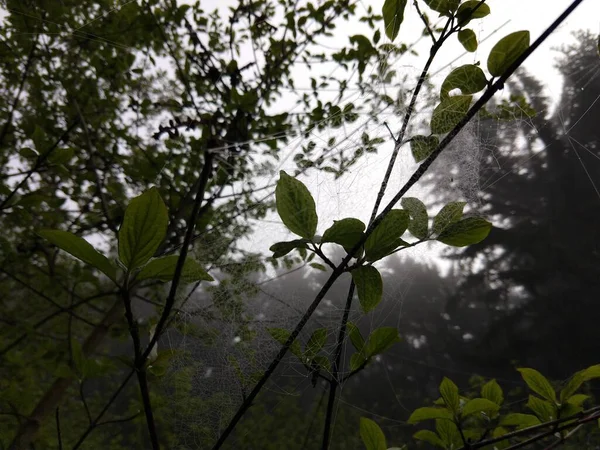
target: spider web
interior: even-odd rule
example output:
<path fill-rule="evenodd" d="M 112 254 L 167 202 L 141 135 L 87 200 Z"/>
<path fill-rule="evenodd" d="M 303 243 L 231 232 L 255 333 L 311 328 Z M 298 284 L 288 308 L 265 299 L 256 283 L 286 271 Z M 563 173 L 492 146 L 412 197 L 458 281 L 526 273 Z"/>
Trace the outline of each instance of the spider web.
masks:
<path fill-rule="evenodd" d="M 176 304 L 178 310 L 173 324 L 160 343 L 160 347 L 174 350 L 170 369 L 164 378 L 164 384 L 171 390 L 177 435 L 181 448 L 200 448 L 214 442 L 253 384 L 254 376 L 263 372 L 280 347 L 267 330 L 273 328 L 293 329 L 312 299 L 289 290 L 284 283 L 287 277 L 300 275 L 308 286 L 317 289 L 322 276 L 313 270 L 305 267 L 295 273 L 293 268 L 283 272 L 270 269 L 264 274 L 256 274 L 229 288 L 236 290 L 243 309 L 230 312 L 225 322 L 205 312 L 221 300 L 214 289 L 179 289 Z M 367 128 L 386 141 L 377 153 L 364 155 L 349 173 L 337 179 L 328 174 L 314 171 L 303 174 L 300 178 L 311 189 L 317 205 L 320 235 L 335 220 L 351 216 L 368 221 L 377 190 L 393 147 L 388 131 L 382 122 L 375 124 L 369 116 L 344 129 L 294 130 L 299 135 L 309 132 L 312 139 L 325 143 L 333 136 L 348 149 L 361 145 L 361 131 Z M 473 120 L 456 138 L 432 166 L 432 172 L 446 174 L 443 189 L 449 198 L 466 200 L 473 212 L 484 212 L 485 190 L 496 183 L 501 183 L 507 171 L 495 156 L 501 149 L 480 137 L 478 120 Z M 402 334 L 403 320 L 409 320 L 404 311 L 411 303 L 412 282 L 418 269 L 414 267 L 402 273 L 402 283 L 393 289 L 386 289 L 381 309 L 366 317 L 359 309 L 356 300 L 349 319 L 369 330 L 394 322 Z M 327 328 L 327 343 L 321 352 L 331 360 L 334 353 L 337 328 L 343 309 L 348 278 L 343 276 L 318 309 L 298 339 L 303 347 L 316 327 Z M 276 379 L 265 388 L 268 393 L 300 397 L 307 395 L 312 387 L 309 373 L 297 358 L 289 355 L 279 368 Z M 271 215 L 255 224 L 258 231 L 245 241 L 246 250 L 264 255 L 265 262 L 269 256 L 268 246 L 289 237 L 276 215 Z M 417 166 L 405 145 L 400 152 L 385 200 L 398 191 Z M 274 184 L 279 169 L 294 172 L 293 156 L 304 140 L 290 134 L 290 141 L 277 168 L 262 180 L 265 187 Z M 404 252 L 408 258 L 438 263 L 439 245 L 434 244 Z M 417 106 L 410 135 L 427 128 L 427 119 L 432 113 L 425 101 Z M 414 87 L 420 71 L 418 59 L 405 63 L 385 60 L 388 64 L 400 66 Z M 387 362 L 395 359 L 403 365 L 420 364 L 414 360 L 402 358 L 400 350 L 394 349 L 373 363 L 389 370 Z M 452 69 L 464 62 L 464 55 L 435 71 L 429 81 L 437 87 Z M 424 185 L 411 189 L 409 195 L 423 199 L 429 205 L 437 203 L 436 195 Z M 597 65 L 581 71 L 582 89 L 599 76 L 600 70 Z M 518 148 L 508 150 L 522 153 L 522 168 L 533 158 L 543 157 L 544 148 L 539 148 L 532 156 Z M 410 345 L 416 348 L 427 345 L 426 334 L 407 337 Z M 600 199 L 597 183 L 580 157 L 583 173 Z M 572 151 L 597 155 L 569 136 Z M 339 103 L 362 101 L 360 91 L 350 91 Z M 338 408 L 354 406 L 341 386 Z M 520 126 L 537 129 L 532 119 L 519 118 Z M 382 78 L 373 86 L 383 94 L 387 88 Z M 399 120 L 396 114 L 389 114 L 388 120 L 392 129 Z M 434 370 L 456 373 L 455 368 L 428 366 Z M 393 382 L 388 373 L 390 394 L 397 399 Z M 247 340 L 240 338 L 242 328 L 253 336 Z M 401 420 L 381 416 L 390 423 L 404 424 Z M 566 136 L 575 124 L 565 124 L 563 132 Z M 482 186 L 481 171 L 491 174 Z M 216 279 L 227 280 L 231 278 L 217 271 Z M 343 367 L 348 368 L 348 353 L 344 353 Z M 393 275 L 383 264 L 377 264 L 383 272 Z M 377 74 L 375 65 L 367 69 L 366 73 Z M 361 412 L 377 416 L 376 411 L 362 409 Z M 509 91 L 503 93 L 496 99 L 508 98 Z M 589 109 L 599 107 L 596 98 Z M 475 53 L 473 59 L 484 58 L 483 54 Z M 339 261 L 342 255 L 336 254 L 332 261 Z M 274 192 L 267 190 L 264 201 Z M 234 185 L 233 193 L 242 188 Z M 157 177 L 170 175 L 161 172 Z M 201 262 L 202 254 L 195 255 Z M 118 9 L 107 13 L 118 13 Z M 489 165 L 490 156 L 494 164 Z"/>

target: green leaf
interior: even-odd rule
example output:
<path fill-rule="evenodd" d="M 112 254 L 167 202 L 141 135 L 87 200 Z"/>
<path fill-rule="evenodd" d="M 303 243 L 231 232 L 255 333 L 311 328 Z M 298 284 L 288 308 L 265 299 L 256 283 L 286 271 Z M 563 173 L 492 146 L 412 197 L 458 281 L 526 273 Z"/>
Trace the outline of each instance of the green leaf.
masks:
<path fill-rule="evenodd" d="M 27 147 L 24 147 L 19 150 L 19 153 L 22 157 L 31 162 L 36 161 L 39 155 L 37 151 L 31 148 Z"/>
<path fill-rule="evenodd" d="M 425 205 L 418 198 L 408 198 L 403 198 L 401 202 L 402 207 L 409 212 L 411 219 L 408 226 L 408 231 L 414 236 L 421 240 L 428 238 L 428 214 Z"/>
<path fill-rule="evenodd" d="M 168 282 L 172 280 L 174 275 L 179 255 L 170 255 L 163 257 L 153 259 L 147 263 L 136 277 L 136 281 L 140 281 L 146 279 L 156 279 L 164 282 Z M 215 281 L 194 259 L 186 258 L 180 278 L 182 282 L 189 283 L 203 280 L 206 281 Z"/>
<path fill-rule="evenodd" d="M 437 235 L 444 231 L 447 227 L 453 223 L 458 222 L 462 218 L 463 212 L 466 202 L 451 202 L 444 206 L 438 213 L 434 219 L 433 222 L 432 232 Z"/>
<path fill-rule="evenodd" d="M 462 443 L 459 431 L 457 427 L 454 422 L 448 420 L 436 419 L 436 431 L 448 449 L 460 448 Z"/>
<path fill-rule="evenodd" d="M 102 272 L 112 280 L 116 282 L 116 269 L 105 256 L 101 254 L 90 244 L 84 239 L 66 231 L 58 230 L 40 230 L 37 234 L 68 253 L 86 263 L 89 264 Z"/>
<path fill-rule="evenodd" d="M 438 236 L 437 240 L 445 244 L 457 247 L 461 247 L 479 243 L 489 235 L 492 225 L 483 218 L 471 217 L 462 220 L 449 226 Z"/>
<path fill-rule="evenodd" d="M 487 63 L 488 70 L 492 76 L 497 77 L 502 75 L 527 49 L 530 44 L 530 35 L 529 31 L 519 31 L 510 34 L 501 39 L 492 49 L 489 55 Z"/>
<path fill-rule="evenodd" d="M 168 217 L 167 209 L 157 189 L 153 187 L 131 201 L 126 209 L 123 222 L 118 233 L 118 249 L 119 259 L 127 269 L 131 270 L 143 266 L 154 254 L 165 237 L 167 229 Z"/>
<path fill-rule="evenodd" d="M 386 215 L 369 236 L 365 243 L 365 256 L 368 261 L 376 261 L 386 256 L 393 251 L 400 245 L 406 245 L 406 243 L 400 239 L 408 227 L 410 217 L 408 211 L 404 210 L 393 209 Z"/>
<path fill-rule="evenodd" d="M 437 147 L 439 143 L 439 140 L 437 136 L 426 136 L 418 135 L 411 138 L 410 143 L 411 150 L 413 157 L 417 163 L 422 161 L 426 159 Z"/>
<path fill-rule="evenodd" d="M 476 35 L 473 30 L 469 29 L 464 29 L 458 32 L 457 37 L 459 41 L 468 52 L 475 52 L 478 47 L 478 43 Z"/>
<path fill-rule="evenodd" d="M 591 366 L 586 369 L 583 370 L 584 381 L 588 381 L 595 378 L 600 378 L 600 364 L 598 365 Z"/>
<path fill-rule="evenodd" d="M 459 7 L 460 0 L 423 0 L 433 10 L 438 12 L 442 15 L 446 15 L 447 16 L 453 13 Z"/>
<path fill-rule="evenodd" d="M 360 434 L 363 442 L 367 450 L 386 450 L 387 448 L 386 440 L 383 432 L 377 424 L 373 421 L 367 418 L 361 417 L 360 420 Z"/>
<path fill-rule="evenodd" d="M 486 3 L 480 4 L 482 2 L 479 0 L 468 0 L 459 6 L 456 16 L 459 25 L 465 26 L 473 19 L 479 19 L 484 17 L 490 14 L 490 7 Z"/>
<path fill-rule="evenodd" d="M 540 420 L 544 422 L 553 420 L 557 418 L 557 414 L 556 407 L 549 402 L 541 399 L 537 397 L 530 395 L 528 402 L 526 406 L 530 409 L 537 415 Z"/>
<path fill-rule="evenodd" d="M 537 425 L 541 423 L 538 417 L 530 414 L 514 413 L 510 413 L 500 419 L 500 425 L 507 426 L 515 426 L 519 429 L 526 428 Z"/>
<path fill-rule="evenodd" d="M 358 297 L 362 308 L 365 313 L 367 313 L 374 309 L 379 303 L 381 301 L 383 288 L 383 284 L 381 276 L 377 269 L 371 266 L 364 266 L 354 269 L 351 273 L 352 277 L 356 285 Z"/>
<path fill-rule="evenodd" d="M 48 158 L 48 161 L 52 164 L 65 164 L 69 162 L 73 158 L 74 154 L 74 148 L 58 148 L 53 151 Z"/>
<path fill-rule="evenodd" d="M 365 342 L 359 329 L 353 322 L 347 322 L 347 332 L 352 344 L 356 350 L 360 352 L 363 349 Z"/>
<path fill-rule="evenodd" d="M 444 442 L 439 438 L 437 434 L 432 431 L 428 430 L 420 430 L 412 436 L 413 438 L 424 441 L 437 447 L 446 448 Z"/>
<path fill-rule="evenodd" d="M 280 171 L 280 177 L 275 191 L 276 197 L 276 205 L 278 213 L 283 222 L 288 229 L 294 233 L 306 239 L 312 239 L 315 234 L 318 222 L 315 203 L 313 198 L 309 191 L 303 183 L 288 175 L 284 171 Z"/>
<path fill-rule="evenodd" d="M 396 328 L 392 327 L 381 327 L 372 331 L 368 338 L 366 343 L 361 351 L 367 359 L 368 358 L 382 353 L 396 343 L 400 341 L 400 337 Z"/>
<path fill-rule="evenodd" d="M 568 402 L 560 406 L 560 417 L 562 418 L 566 418 L 577 415 L 579 412 L 583 411 L 583 407 L 580 405 L 576 405 L 570 402 Z M 573 420 L 575 419 L 574 417 Z"/>
<path fill-rule="evenodd" d="M 491 401 L 498 405 L 502 405 L 503 401 L 503 392 L 501 388 L 494 378 L 488 382 L 482 387 L 481 392 L 482 397 Z"/>
<path fill-rule="evenodd" d="M 431 131 L 434 134 L 444 134 L 449 132 L 461 121 L 468 111 L 472 100 L 472 96 L 457 95 L 443 99 L 439 105 L 434 109 L 430 125 Z"/>
<path fill-rule="evenodd" d="M 528 368 L 518 368 L 517 370 L 520 372 L 524 380 L 527 384 L 529 388 L 538 394 L 543 398 L 553 403 L 556 403 L 556 392 L 550 383 L 541 373 L 534 369 Z"/>
<path fill-rule="evenodd" d="M 271 246 L 270 249 L 273 253 L 273 258 L 279 258 L 286 255 L 293 250 L 297 248 L 301 248 L 308 249 L 307 243 L 311 241 L 307 239 L 298 239 L 296 240 L 288 241 L 276 243 Z"/>
<path fill-rule="evenodd" d="M 309 266 L 320 271 L 324 271 L 323 272 L 327 271 L 327 267 L 319 263 L 310 263 Z"/>
<path fill-rule="evenodd" d="M 440 97 L 442 100 L 449 97 L 449 92 L 455 89 L 460 89 L 463 94 L 474 94 L 484 89 L 487 84 L 487 80 L 483 71 L 477 65 L 468 64 L 459 67 L 455 69 L 447 76 L 442 85 L 440 93 Z"/>
<path fill-rule="evenodd" d="M 401 25 L 404 19 L 404 13 L 407 2 L 407 0 L 385 0 L 382 10 L 382 14 L 384 21 L 385 32 L 387 37 L 392 41 L 397 37 Z"/>
<path fill-rule="evenodd" d="M 360 220 L 352 218 L 346 218 L 338 221 L 334 221 L 333 225 L 325 231 L 321 240 L 322 243 L 329 243 L 327 242 L 335 243 L 342 245 L 347 252 L 349 251 L 359 242 L 363 235 L 363 231 L 365 230 L 365 224 Z"/>
<path fill-rule="evenodd" d="M 352 354 L 350 361 L 350 370 L 353 371 L 359 369 L 367 360 L 368 359 L 363 356 L 362 352 L 359 352 Z"/>
<path fill-rule="evenodd" d="M 465 404 L 462 409 L 462 415 L 465 417 L 470 415 L 483 412 L 488 416 L 492 416 L 498 412 L 500 408 L 499 405 L 485 398 L 475 398 L 468 400 Z"/>
<path fill-rule="evenodd" d="M 408 423 L 412 424 L 417 423 L 421 421 L 433 419 L 443 419 L 452 420 L 453 418 L 452 413 L 445 408 L 426 407 L 422 407 L 415 410 L 408 419 Z"/>
<path fill-rule="evenodd" d="M 444 400 L 446 406 L 449 410 L 455 414 L 458 412 L 460 404 L 460 399 L 458 387 L 457 388 L 456 384 L 446 377 L 444 377 L 439 387 L 440 394 Z"/>
<path fill-rule="evenodd" d="M 600 365 L 596 365 L 587 368 L 576 373 L 571 377 L 565 386 L 560 393 L 560 402 L 563 403 L 567 401 L 579 388 L 583 382 L 588 381 L 592 379 L 600 377 Z"/>
<path fill-rule="evenodd" d="M 313 332 L 306 345 L 304 355 L 308 360 L 312 360 L 320 351 L 326 343 L 327 335 L 327 329 L 323 328 L 319 328 Z"/>
<path fill-rule="evenodd" d="M 586 400 L 590 398 L 590 396 L 589 395 L 581 394 L 574 394 L 568 398 L 567 403 L 569 403 L 575 406 L 581 406 Z"/>
<path fill-rule="evenodd" d="M 317 355 L 312 359 L 312 363 L 318 366 L 318 367 L 327 371 L 330 371 L 331 369 L 330 363 L 327 357 L 323 355 Z"/>
<path fill-rule="evenodd" d="M 290 336 L 290 332 L 284 329 L 278 328 L 268 328 L 267 331 L 272 337 L 282 345 L 285 345 Z M 299 359 L 304 362 L 303 356 L 299 342 L 295 340 L 291 343 L 290 349 L 291 353 L 295 355 Z"/>
<path fill-rule="evenodd" d="M 35 148 L 40 155 L 46 154 L 45 133 L 42 128 L 35 124 L 34 134 L 33 132 L 32 138 Z"/>

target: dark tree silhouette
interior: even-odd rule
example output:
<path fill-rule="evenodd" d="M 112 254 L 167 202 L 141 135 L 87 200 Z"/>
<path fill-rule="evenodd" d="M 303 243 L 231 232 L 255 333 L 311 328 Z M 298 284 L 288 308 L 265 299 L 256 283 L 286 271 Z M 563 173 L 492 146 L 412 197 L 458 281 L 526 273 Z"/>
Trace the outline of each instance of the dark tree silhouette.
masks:
<path fill-rule="evenodd" d="M 515 363 L 532 366 L 549 375 L 560 378 L 598 360 L 596 328 L 600 311 L 598 300 L 600 289 L 599 265 L 600 211 L 600 130 L 598 126 L 600 114 L 600 64 L 597 48 L 597 37 L 588 32 L 577 32 L 577 44 L 562 48 L 557 64 L 565 82 L 558 105 L 550 109 L 550 99 L 544 96 L 541 83 L 522 71 L 509 86 L 512 93 L 524 96 L 538 113 L 534 118 L 508 122 L 484 120 L 478 130 L 481 140 L 492 142 L 496 151 L 487 154 L 480 173 L 481 197 L 496 225 L 488 239 L 451 256 L 461 260 L 462 279 L 457 294 L 448 302 L 448 312 L 461 328 L 476 336 L 468 351 L 470 357 L 487 366 L 500 368 Z"/>

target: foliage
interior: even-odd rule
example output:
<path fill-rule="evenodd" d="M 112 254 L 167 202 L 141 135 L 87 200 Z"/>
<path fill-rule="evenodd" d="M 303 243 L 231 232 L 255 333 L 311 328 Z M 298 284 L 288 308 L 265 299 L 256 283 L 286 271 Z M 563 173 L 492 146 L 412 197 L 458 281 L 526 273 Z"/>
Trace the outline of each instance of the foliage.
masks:
<path fill-rule="evenodd" d="M 600 377 L 600 366 L 596 365 L 578 372 L 568 381 L 561 391 L 561 402 L 557 401 L 556 390 L 546 378 L 536 370 L 529 368 L 518 369 L 529 389 L 540 396 L 530 395 L 527 407 L 535 414 L 517 413 L 510 411 L 505 414 L 501 412 L 504 405 L 503 391 L 494 379 L 481 386 L 480 397 L 471 398 L 460 395 L 458 387 L 447 378 L 443 379 L 439 387 L 441 397 L 433 407 L 416 408 L 407 421 L 414 424 L 431 420 L 435 421 L 435 432 L 430 430 L 419 430 L 413 435 L 414 439 L 426 442 L 434 446 L 448 450 L 455 449 L 504 448 L 518 448 L 532 442 L 539 441 L 553 443 L 558 436 L 560 442 L 572 436 L 572 430 L 576 430 L 585 424 L 597 421 L 600 417 L 600 407 L 583 408 L 582 404 L 584 400 L 576 392 L 584 379 L 588 381 Z M 386 441 L 383 433 L 376 423 L 366 418 L 361 418 L 361 436 L 367 450 L 387 449 Z"/>
<path fill-rule="evenodd" d="M 206 446 L 214 429 L 221 433 L 213 448 L 221 448 L 288 350 L 302 364 L 314 387 L 321 380 L 330 392 L 324 415 L 323 448 L 340 433 L 332 429 L 336 390 L 401 340 L 396 327 L 378 327 L 364 336 L 348 319 L 355 293 L 365 315 L 373 312 L 381 303 L 384 281 L 376 265 L 391 255 L 431 240 L 459 248 L 483 242 L 493 225 L 480 216 L 463 217 L 464 202 L 450 202 L 432 219 L 421 200 L 403 197 L 483 103 L 472 104 L 474 95 L 492 96 L 523 60 L 529 45 L 529 32 L 512 33 L 495 44 L 487 60 L 488 77 L 477 65 L 463 66 L 449 73 L 429 120 L 430 133 L 404 139 L 433 58 L 453 34 L 469 52 L 477 48 L 476 35 L 464 26 L 491 13 L 484 1 L 424 0 L 425 5 L 445 19 L 445 27 L 432 29 L 426 15 L 417 10 L 434 45 L 414 91 L 395 145 L 389 173 L 401 146 L 409 142 L 415 161 L 422 164 L 409 183 L 379 212 L 389 178 L 387 173 L 368 225 L 353 217 L 336 221 L 320 235 L 315 200 L 298 176 L 310 169 L 341 176 L 366 152 L 376 152 L 383 139 L 370 137 L 365 127 L 359 148 L 350 155 L 334 140 L 320 147 L 310 139 L 294 157 L 295 174 L 279 171 L 274 203 L 259 193 L 258 180 L 278 168 L 283 148 L 295 135 L 308 138 L 310 129 L 339 128 L 356 122 L 360 111 L 376 121 L 383 110 L 401 111 L 402 90 L 396 99 L 373 91 L 365 77 L 366 67 L 376 61 L 385 84 L 402 85 L 385 61 L 408 50 L 405 45 L 380 44 L 382 24 L 391 42 L 399 35 L 407 1 L 385 0 L 380 16 L 370 9 L 359 19 L 375 31 L 372 37 L 350 35 L 348 46 L 328 54 L 315 50 L 319 38 L 331 36 L 338 23 L 357 14 L 355 4 L 345 0 L 302 4 L 285 0 L 240 2 L 229 8 L 227 16 L 202 10 L 200 5 L 156 0 L 118 4 L 110 0 L 60 3 L 6 0 L 7 26 L 2 29 L 3 126 L 0 132 L 0 219 L 5 230 L 0 263 L 3 319 L 9 326 L 0 333 L 1 380 L 0 443 L 11 448 L 52 447 L 55 441 L 73 448 L 173 448 L 180 443 L 170 396 L 207 416 L 233 394 L 213 391 L 203 397 L 195 393 L 190 380 L 203 361 L 191 361 L 180 371 L 170 366 L 176 351 L 158 348 L 161 336 L 199 288 L 213 297 L 211 329 L 203 330 L 206 345 L 219 336 L 218 321 L 243 316 L 237 337 L 245 357 L 253 359 L 246 345 L 256 336 L 240 299 L 258 288 L 246 280 L 249 272 L 302 262 L 331 275 L 294 330 L 267 329 L 282 348 L 264 373 L 243 373 L 233 355 L 228 360 L 239 379 L 243 401 L 237 412 L 224 407 L 205 427 L 185 424 Z M 441 401 L 412 413 L 409 423 L 435 419 L 435 431 L 421 430 L 414 437 L 445 448 L 455 448 L 490 434 L 499 441 L 526 434 L 535 420 L 573 428 L 591 420 L 580 385 L 600 375 L 596 365 L 574 375 L 557 396 L 552 384 L 534 369 L 519 369 L 532 394 L 527 405 L 535 415 L 511 413 L 500 419 L 503 391 L 493 381 L 485 385 L 479 397 L 468 399 L 445 377 L 440 386 Z M 297 93 L 292 70 L 299 59 L 309 64 L 332 61 L 345 71 L 358 73 L 357 87 L 366 95 L 363 105 L 323 100 L 320 89 L 334 84 L 341 100 L 349 85 L 344 79 L 310 74 L 312 93 L 297 96 L 305 111 L 297 117 L 274 107 L 286 89 Z M 332 356 L 324 351 L 330 330 L 317 327 L 303 344 L 298 336 L 321 300 L 342 273 L 352 277 Z M 263 218 L 275 208 L 286 228 L 301 238 L 272 244 L 273 257 L 266 261 L 241 249 L 240 242 L 252 232 L 252 221 Z M 362 418 L 359 433 L 369 449 L 387 449 L 385 435 L 373 421 Z M 341 358 L 346 332 L 355 350 L 346 369 Z M 335 264 L 323 244 L 332 244 L 345 252 L 341 263 Z M 261 448 L 282 447 L 269 434 L 256 436 Z M 247 62 L 243 56 L 246 46 L 252 47 L 254 59 Z M 172 63 L 173 77 L 156 61 Z M 125 337 L 130 345 L 110 348 Z M 350 447 L 353 436 L 339 439 Z M 192 282 L 183 295 L 179 285 Z M 266 425 L 259 416 L 255 429 Z M 135 374 L 136 388 L 127 385 Z M 508 427 L 523 427 L 510 435 Z"/>

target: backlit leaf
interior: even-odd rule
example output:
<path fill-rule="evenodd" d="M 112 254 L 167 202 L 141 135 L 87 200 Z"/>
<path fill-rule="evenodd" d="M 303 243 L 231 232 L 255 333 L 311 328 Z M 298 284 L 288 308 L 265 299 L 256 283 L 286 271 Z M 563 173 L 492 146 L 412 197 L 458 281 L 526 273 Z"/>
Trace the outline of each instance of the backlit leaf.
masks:
<path fill-rule="evenodd" d="M 283 222 L 288 229 L 294 233 L 306 239 L 312 239 L 316 231 L 318 220 L 315 203 L 313 198 L 309 191 L 303 183 L 288 175 L 284 171 L 280 171 L 280 178 L 277 183 L 276 192 L 276 205 L 278 213 Z"/>
<path fill-rule="evenodd" d="M 402 207 L 409 212 L 411 219 L 408 226 L 408 230 L 411 234 L 419 239 L 423 240 L 428 237 L 428 214 L 425 205 L 419 199 L 407 197 L 409 198 L 403 198 L 401 202 Z"/>
<path fill-rule="evenodd" d="M 495 380 L 491 380 L 482 387 L 481 392 L 481 396 L 497 404 L 498 405 L 502 405 L 503 401 L 503 392 L 501 388 Z"/>
<path fill-rule="evenodd" d="M 471 218 L 467 218 L 450 225 L 438 236 L 437 240 L 447 245 L 459 247 L 476 244 L 480 242 L 488 236 L 493 225 L 482 218 L 473 217 Z"/>
<path fill-rule="evenodd" d="M 147 263 L 136 277 L 137 281 L 148 279 L 156 279 L 164 282 L 168 282 L 172 280 L 174 275 L 179 255 L 171 255 L 154 259 Z M 189 283 L 203 280 L 206 281 L 215 281 L 194 259 L 187 258 L 183 266 L 180 278 L 182 282 Z"/>
<path fill-rule="evenodd" d="M 487 80 L 483 71 L 477 65 L 467 64 L 459 67 L 453 70 L 446 78 L 442 84 L 440 95 L 442 99 L 449 97 L 449 92 L 455 89 L 460 89 L 463 95 L 468 94 L 473 94 L 479 92 L 485 88 L 487 84 Z"/>
<path fill-rule="evenodd" d="M 410 217 L 408 211 L 404 210 L 395 209 L 390 211 L 376 227 L 365 242 L 365 256 L 368 261 L 376 261 L 384 257 L 396 249 L 399 245 L 406 245 L 406 243 L 400 239 L 408 227 Z"/>
<path fill-rule="evenodd" d="M 445 99 L 434 109 L 431 120 L 430 127 L 432 134 L 444 134 L 449 132 L 461 121 L 468 111 L 473 96 L 456 95 Z"/>
<path fill-rule="evenodd" d="M 407 2 L 407 0 L 385 0 L 382 10 L 382 14 L 384 21 L 385 32 L 387 37 L 392 41 L 397 37 L 401 25 L 404 19 L 404 13 Z"/>
<path fill-rule="evenodd" d="M 373 421 L 367 418 L 361 417 L 360 420 L 360 434 L 363 442 L 367 450 L 386 450 L 387 448 L 386 440 L 383 432 L 379 426 Z"/>
<path fill-rule="evenodd" d="M 350 272 L 356 286 L 357 294 L 362 308 L 365 313 L 367 313 L 374 309 L 379 303 L 382 297 L 383 284 L 381 276 L 377 269 L 371 266 L 362 266 Z"/>
<path fill-rule="evenodd" d="M 270 249 L 273 253 L 273 258 L 279 258 L 287 254 L 296 248 L 301 249 L 299 248 L 308 249 L 307 243 L 311 242 L 307 239 L 297 239 L 297 240 L 281 242 L 271 245 Z"/>
<path fill-rule="evenodd" d="M 424 136 L 418 135 L 411 138 L 410 143 L 411 152 L 416 163 L 423 161 L 438 147 L 439 141 L 438 136 Z"/>
<path fill-rule="evenodd" d="M 502 75 L 527 49 L 530 44 L 530 35 L 529 31 L 519 31 L 510 34 L 501 39 L 492 49 L 489 55 L 487 63 L 488 70 L 492 76 L 497 77 Z"/>
<path fill-rule="evenodd" d="M 469 29 L 464 29 L 458 32 L 457 37 L 459 41 L 468 52 L 474 52 L 478 49 L 478 44 L 477 37 L 473 30 Z"/>
<path fill-rule="evenodd" d="M 440 394 L 444 400 L 447 407 L 451 412 L 457 413 L 459 408 L 460 402 L 459 390 L 455 383 L 446 377 L 444 377 L 439 387 Z"/>
<path fill-rule="evenodd" d="M 415 410 L 409 417 L 408 422 L 413 424 L 421 421 L 433 419 L 443 419 L 452 420 L 453 416 L 446 408 L 422 407 Z"/>
<path fill-rule="evenodd" d="M 346 218 L 338 221 L 334 221 L 333 225 L 325 231 L 321 240 L 322 244 L 327 242 L 336 243 L 343 246 L 347 252 L 351 249 L 359 242 L 363 235 L 363 231 L 365 230 L 365 224 L 360 220 L 352 218 Z"/>
<path fill-rule="evenodd" d="M 433 221 L 432 231 L 434 234 L 438 234 L 445 230 L 450 224 L 457 222 L 461 219 L 466 202 L 450 202 L 441 209 L 435 217 Z"/>
<path fill-rule="evenodd" d="M 154 254 L 165 237 L 167 229 L 168 217 L 167 209 L 156 188 L 151 188 L 139 196 L 131 200 L 125 212 L 124 219 L 118 234 L 118 249 L 119 259 L 127 269 L 131 270 L 143 266 Z"/>
<path fill-rule="evenodd" d="M 534 369 L 528 368 L 518 368 L 517 370 L 520 372 L 524 380 L 527 384 L 529 388 L 538 394 L 543 398 L 551 402 L 556 403 L 556 392 L 550 383 L 541 373 Z"/>
<path fill-rule="evenodd" d="M 116 281 L 116 269 L 105 256 L 101 254 L 90 244 L 84 239 L 69 232 L 58 230 L 40 230 L 37 234 L 68 253 L 86 263 L 98 269 L 114 281 Z"/>

